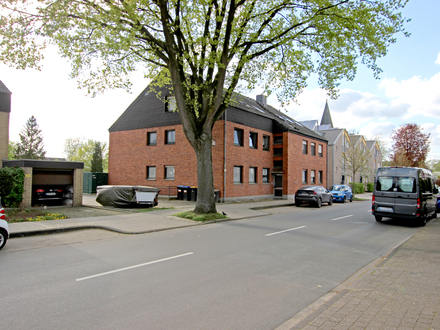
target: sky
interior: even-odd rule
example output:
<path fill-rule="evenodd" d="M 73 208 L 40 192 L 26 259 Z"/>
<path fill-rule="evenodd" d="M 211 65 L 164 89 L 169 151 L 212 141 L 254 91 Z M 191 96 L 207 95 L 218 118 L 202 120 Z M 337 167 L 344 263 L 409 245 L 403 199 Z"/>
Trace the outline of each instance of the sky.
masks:
<path fill-rule="evenodd" d="M 437 16 L 440 11 L 440 0 L 410 0 L 403 12 L 403 16 L 412 20 L 404 26 L 411 35 L 408 39 L 402 34 L 397 35 L 397 42 L 390 46 L 387 56 L 378 60 L 379 67 L 383 70 L 379 80 L 375 79 L 372 71 L 363 66 L 359 66 L 356 78 L 352 81 L 341 81 L 339 98 L 333 101 L 312 81 L 298 98 L 298 103 L 292 103 L 284 109 L 288 115 L 296 120 L 321 120 L 327 98 L 334 126 L 352 131 L 356 131 L 370 139 L 379 136 L 390 149 L 392 142 L 390 138 L 393 130 L 406 123 L 416 123 L 423 128 L 423 133 L 429 133 L 431 140 L 431 150 L 427 159 L 440 159 L 440 21 Z M 55 48 L 51 48 L 46 52 L 42 70 L 38 71 L 32 69 L 18 70 L 0 64 L 0 79 L 12 93 L 9 140 L 15 142 L 19 142 L 19 134 L 30 117 L 34 115 L 41 130 L 47 157 L 65 157 L 64 146 L 67 138 L 78 138 L 91 139 L 102 142 L 108 142 L 109 135 L 108 130 L 111 126 L 148 84 L 141 71 L 132 76 L 133 87 L 130 94 L 122 90 L 110 90 L 93 98 L 87 95 L 85 90 L 77 90 L 77 82 L 69 78 L 70 64 L 57 53 Z M 278 108 L 276 97 L 272 95 L 268 98 L 268 103 Z M 261 92 L 257 90 L 247 95 L 253 97 Z"/>

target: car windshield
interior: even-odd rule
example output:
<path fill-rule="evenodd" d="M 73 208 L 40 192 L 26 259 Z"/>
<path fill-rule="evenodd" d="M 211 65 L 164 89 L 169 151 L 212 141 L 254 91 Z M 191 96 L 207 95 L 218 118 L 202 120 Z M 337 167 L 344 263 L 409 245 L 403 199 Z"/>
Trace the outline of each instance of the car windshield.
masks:
<path fill-rule="evenodd" d="M 344 186 L 333 186 L 329 189 L 332 191 L 344 191 Z"/>

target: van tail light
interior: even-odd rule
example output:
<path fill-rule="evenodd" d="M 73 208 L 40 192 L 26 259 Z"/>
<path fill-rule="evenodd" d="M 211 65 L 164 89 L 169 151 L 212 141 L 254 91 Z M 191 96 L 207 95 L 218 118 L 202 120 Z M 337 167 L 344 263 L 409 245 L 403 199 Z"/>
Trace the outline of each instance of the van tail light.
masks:
<path fill-rule="evenodd" d="M 34 192 L 38 193 L 42 193 L 45 191 L 42 189 L 38 189 Z"/>
<path fill-rule="evenodd" d="M 3 208 L 0 210 L 0 214 L 4 214 L 5 212 Z"/>
<path fill-rule="evenodd" d="M 0 219 L 5 220 L 6 220 L 5 215 L 6 214 L 1 214 L 0 217 Z"/>
<path fill-rule="evenodd" d="M 372 199 L 372 211 L 374 211 L 375 200 L 375 196 L 373 194 Z"/>
<path fill-rule="evenodd" d="M 63 192 L 63 190 L 62 189 L 58 189 L 57 192 Z"/>
<path fill-rule="evenodd" d="M 421 207 L 420 197 L 419 199 L 418 197 L 417 202 L 417 209 L 420 209 Z"/>

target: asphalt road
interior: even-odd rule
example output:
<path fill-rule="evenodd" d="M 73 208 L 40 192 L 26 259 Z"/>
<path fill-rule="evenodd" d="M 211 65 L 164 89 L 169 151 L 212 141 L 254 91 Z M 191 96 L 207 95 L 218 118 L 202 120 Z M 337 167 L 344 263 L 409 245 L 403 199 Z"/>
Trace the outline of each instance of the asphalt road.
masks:
<path fill-rule="evenodd" d="M 328 205 L 318 209 L 306 207 L 290 214 L 287 208 L 270 210 L 274 215 L 263 217 L 133 236 L 117 235 L 91 239 L 57 235 L 57 244 L 35 242 L 34 249 L 31 242 L 23 249 L 13 248 L 21 239 L 14 239 L 8 242 L 8 249 L 0 252 L 0 328 L 11 329 L 209 329 L 274 329 L 338 285 L 365 265 L 388 252 L 420 229 L 401 223 L 376 223 L 370 212 L 370 201 Z"/>

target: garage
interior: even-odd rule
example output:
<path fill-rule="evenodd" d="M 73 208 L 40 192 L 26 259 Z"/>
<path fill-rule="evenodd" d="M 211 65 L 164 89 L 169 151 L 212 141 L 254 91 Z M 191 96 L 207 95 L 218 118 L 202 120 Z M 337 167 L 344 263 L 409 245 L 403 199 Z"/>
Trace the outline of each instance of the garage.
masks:
<path fill-rule="evenodd" d="M 82 205 L 83 177 L 84 162 L 40 160 L 29 160 L 23 159 L 21 160 L 8 160 L 3 161 L 3 167 L 22 167 L 25 173 L 24 188 L 22 207 L 62 205 L 77 206 Z"/>

